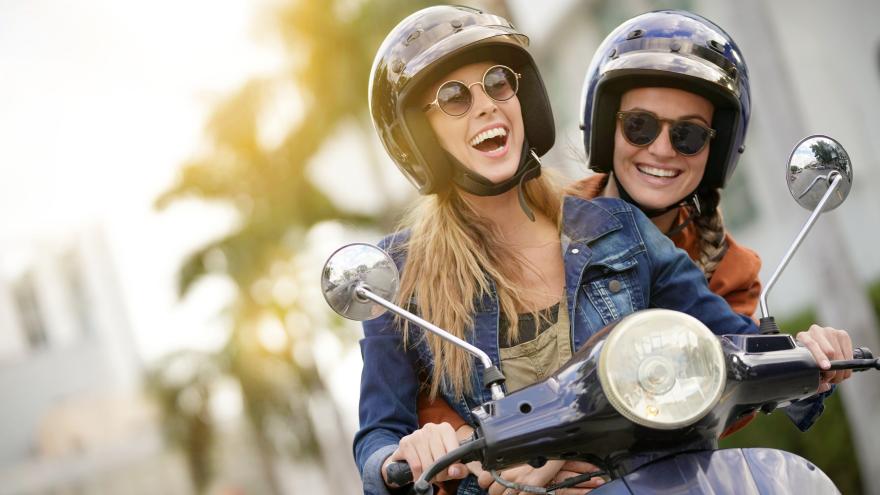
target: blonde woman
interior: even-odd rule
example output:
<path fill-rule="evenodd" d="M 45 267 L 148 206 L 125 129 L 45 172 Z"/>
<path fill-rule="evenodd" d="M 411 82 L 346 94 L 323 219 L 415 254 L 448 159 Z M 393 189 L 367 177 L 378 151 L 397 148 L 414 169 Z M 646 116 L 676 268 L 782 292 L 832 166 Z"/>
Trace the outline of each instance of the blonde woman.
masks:
<path fill-rule="evenodd" d="M 592 334 L 622 316 L 649 306 L 681 310 L 726 333 L 757 332 L 753 320 L 733 313 L 725 301 L 708 290 L 704 275 L 642 213 L 620 199 L 600 198 L 592 202 L 569 196 L 560 201 L 560 191 L 542 174 L 538 158 L 553 145 L 553 119 L 540 74 L 526 49 L 527 39 L 502 18 L 463 7 L 432 7 L 412 14 L 391 31 L 376 56 L 370 82 L 370 107 L 377 133 L 396 164 L 424 196 L 403 222 L 402 229 L 379 243 L 394 257 L 402 276 L 399 303 L 480 348 L 505 372 L 508 392 L 549 376 Z M 384 467 L 395 461 L 407 461 L 416 477 L 437 458 L 458 445 L 457 432 L 447 423 L 418 426 L 416 400 L 421 391 L 443 399 L 473 428 L 469 411 L 490 398 L 478 382 L 474 361 L 462 351 L 387 314 L 364 324 L 359 430 L 353 446 L 366 493 L 390 493 Z M 562 461 L 551 461 L 541 468 L 518 466 L 502 473 L 508 480 L 542 487 L 562 471 Z M 484 474 L 465 478 L 457 493 L 502 493 L 505 488 Z M 454 465 L 436 481 L 481 473 L 478 466 Z M 592 481 L 562 493 L 584 493 L 600 481 Z"/>

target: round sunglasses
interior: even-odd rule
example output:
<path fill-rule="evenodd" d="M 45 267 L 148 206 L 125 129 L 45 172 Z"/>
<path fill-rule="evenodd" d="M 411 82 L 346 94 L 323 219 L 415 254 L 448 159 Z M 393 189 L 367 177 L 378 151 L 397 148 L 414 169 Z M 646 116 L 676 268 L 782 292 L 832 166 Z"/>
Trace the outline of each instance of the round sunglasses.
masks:
<path fill-rule="evenodd" d="M 664 119 L 645 111 L 619 111 L 616 116 L 621 123 L 622 133 L 627 142 L 638 147 L 645 147 L 651 144 L 659 136 L 664 122 L 669 124 L 669 138 L 672 146 L 680 155 L 691 156 L 699 153 L 716 134 L 715 130 L 701 124 L 687 120 Z"/>
<path fill-rule="evenodd" d="M 438 89 L 435 99 L 424 107 L 425 113 L 435 106 L 448 115 L 455 117 L 466 114 L 470 110 L 473 100 L 473 96 L 470 88 L 475 85 L 481 85 L 485 93 L 494 101 L 501 102 L 511 99 L 518 92 L 518 81 L 522 76 L 505 65 L 494 65 L 485 71 L 480 81 L 469 84 L 455 80 L 446 81 Z"/>

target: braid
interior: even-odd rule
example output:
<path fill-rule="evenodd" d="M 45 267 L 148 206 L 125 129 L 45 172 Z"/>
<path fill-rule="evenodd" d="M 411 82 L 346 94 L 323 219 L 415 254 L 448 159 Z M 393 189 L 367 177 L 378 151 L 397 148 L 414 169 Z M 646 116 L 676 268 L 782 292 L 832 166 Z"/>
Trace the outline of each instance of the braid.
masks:
<path fill-rule="evenodd" d="M 711 278 L 718 264 L 726 253 L 728 247 L 725 237 L 725 230 L 721 213 L 718 207 L 720 200 L 720 189 L 715 189 L 698 191 L 698 195 L 702 210 L 701 214 L 695 217 L 694 221 L 699 238 L 700 256 L 695 262 L 705 275 L 707 280 Z"/>

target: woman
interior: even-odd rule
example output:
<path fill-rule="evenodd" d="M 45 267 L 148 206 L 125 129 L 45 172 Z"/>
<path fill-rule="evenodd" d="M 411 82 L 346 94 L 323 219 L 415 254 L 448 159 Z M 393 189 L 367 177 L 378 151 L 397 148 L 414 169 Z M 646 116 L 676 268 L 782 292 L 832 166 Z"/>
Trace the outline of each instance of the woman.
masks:
<path fill-rule="evenodd" d="M 559 192 L 542 174 L 537 158 L 553 146 L 552 116 L 541 78 L 525 47 L 527 40 L 503 19 L 466 8 L 434 7 L 417 12 L 400 23 L 385 40 L 374 63 L 370 86 L 372 119 L 382 142 L 400 169 L 425 196 L 404 222 L 404 229 L 380 243 L 395 259 L 402 273 L 399 303 L 408 305 L 420 315 L 483 349 L 508 376 L 508 391 L 549 375 L 593 333 L 624 315 L 649 306 L 665 307 L 690 313 L 711 327 L 733 332 L 756 332 L 754 321 L 732 312 L 726 302 L 708 290 L 703 274 L 637 210 L 621 200 L 604 198 L 592 202 L 569 197 L 560 205 Z M 450 424 L 418 426 L 416 400 L 421 389 L 445 400 L 461 416 L 471 421 L 469 411 L 489 398 L 476 381 L 473 360 L 462 351 L 387 314 L 364 324 L 362 384 L 360 410 L 361 427 L 355 439 L 355 454 L 367 494 L 389 492 L 384 469 L 391 461 L 406 460 L 417 477 L 425 467 L 459 442 Z M 521 483 L 545 485 L 563 469 L 560 461 L 552 461 L 540 469 L 522 466 L 505 472 L 504 477 Z M 459 486 L 458 493 L 481 493 L 471 476 Z M 841 344 L 835 331 L 815 327 L 811 333 Z M 457 464 L 437 480 L 466 476 L 466 468 Z M 494 495 L 504 490 L 484 474 L 480 483 Z M 591 484 L 568 493 L 583 493 Z"/>
<path fill-rule="evenodd" d="M 741 50 L 725 31 L 700 15 L 682 11 L 662 11 L 643 14 L 626 21 L 609 34 L 597 50 L 585 77 L 581 109 L 584 142 L 590 168 L 599 173 L 569 186 L 566 192 L 590 199 L 599 196 L 621 197 L 639 208 L 681 248 L 685 249 L 706 275 L 711 290 L 725 298 L 735 311 L 749 316 L 755 312 L 760 292 L 758 273 L 761 261 L 753 251 L 740 246 L 726 233 L 718 206 L 721 189 L 734 170 L 743 148 L 750 115 L 750 90 L 748 72 Z"/>

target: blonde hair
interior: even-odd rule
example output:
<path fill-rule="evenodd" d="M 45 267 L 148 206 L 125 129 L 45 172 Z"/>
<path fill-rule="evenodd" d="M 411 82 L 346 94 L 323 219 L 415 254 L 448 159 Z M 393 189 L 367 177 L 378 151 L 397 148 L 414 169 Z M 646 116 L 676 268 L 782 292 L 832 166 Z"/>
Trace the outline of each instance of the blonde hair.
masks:
<path fill-rule="evenodd" d="M 422 197 L 403 219 L 401 227 L 410 229 L 410 235 L 403 248 L 407 252 L 398 299 L 400 305 L 408 307 L 413 300 L 420 316 L 464 340 L 473 331 L 475 299 L 489 293 L 494 282 L 500 312 L 510 324 L 508 329 L 511 340 L 517 337 L 520 294 L 520 273 L 529 268 L 521 256 L 503 242 L 495 224 L 479 215 L 464 199 L 454 186 L 443 192 Z M 425 333 L 425 337 L 433 358 L 433 372 L 429 379 L 431 399 L 437 397 L 442 381 L 458 396 L 471 389 L 472 358 L 468 353 L 432 334 Z M 548 178 L 545 170 L 544 175 L 523 184 L 525 197 L 535 212 L 558 223 L 561 213 L 561 191 L 553 179 Z M 405 343 L 409 346 L 409 324 L 399 320 L 402 325 Z"/>

